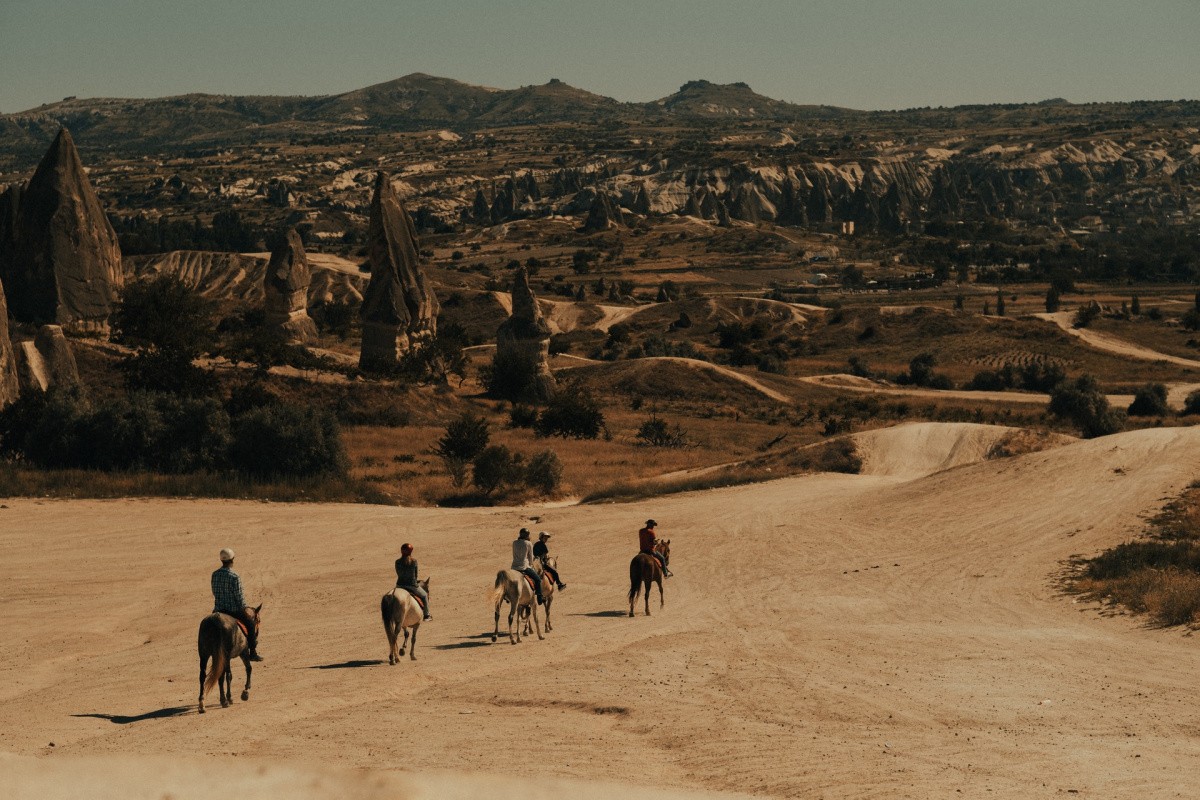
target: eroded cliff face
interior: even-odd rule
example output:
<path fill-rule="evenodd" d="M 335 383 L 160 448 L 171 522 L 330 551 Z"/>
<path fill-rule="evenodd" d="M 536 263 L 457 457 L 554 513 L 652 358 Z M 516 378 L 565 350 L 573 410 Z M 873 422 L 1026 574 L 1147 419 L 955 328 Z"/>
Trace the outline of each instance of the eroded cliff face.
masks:
<path fill-rule="evenodd" d="M 0 279 L 5 280 L 12 317 L 25 323 L 58 323 L 70 331 L 107 334 L 108 320 L 123 286 L 120 248 L 115 233 L 90 182 L 68 130 L 61 130 L 28 183 L 18 190 L 9 190 L 0 206 Z"/>
<path fill-rule="evenodd" d="M 399 354 L 408 348 L 414 339 L 436 334 L 438 302 L 420 266 L 416 232 L 412 220 L 397 197 L 387 174 L 379 171 L 371 203 L 367 250 L 371 276 L 364 293 L 361 312 L 363 334 L 360 364 L 364 369 L 385 370 L 395 365 Z"/>

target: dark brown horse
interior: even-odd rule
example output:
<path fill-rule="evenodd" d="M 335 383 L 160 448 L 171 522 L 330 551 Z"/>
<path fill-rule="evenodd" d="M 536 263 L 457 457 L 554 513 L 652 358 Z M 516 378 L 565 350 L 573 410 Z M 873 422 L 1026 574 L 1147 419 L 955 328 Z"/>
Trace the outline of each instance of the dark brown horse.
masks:
<path fill-rule="evenodd" d="M 649 607 L 649 599 L 652 583 L 657 583 L 660 596 L 660 608 L 664 606 L 663 587 L 663 567 L 655 557 L 646 552 L 639 552 L 630 563 L 630 578 L 631 586 L 628 597 L 630 606 L 629 616 L 633 618 L 635 603 L 639 593 L 644 587 L 645 613 L 648 617 L 651 613 Z M 658 542 L 655 546 L 655 550 L 662 555 L 665 563 L 669 564 L 670 540 Z"/>
<path fill-rule="evenodd" d="M 246 684 L 241 696 L 242 701 L 248 701 L 252 669 L 245 635 L 233 617 L 223 613 L 214 612 L 200 622 L 198 637 L 198 649 L 200 661 L 200 679 L 199 713 L 205 713 L 204 699 L 214 683 L 218 683 L 221 706 L 226 707 L 232 704 L 232 683 L 231 662 L 234 657 L 241 657 L 246 670 Z M 257 608 L 247 609 L 253 621 L 256 636 L 260 625 L 261 603 Z M 212 670 L 206 674 L 208 663 L 212 658 Z"/>

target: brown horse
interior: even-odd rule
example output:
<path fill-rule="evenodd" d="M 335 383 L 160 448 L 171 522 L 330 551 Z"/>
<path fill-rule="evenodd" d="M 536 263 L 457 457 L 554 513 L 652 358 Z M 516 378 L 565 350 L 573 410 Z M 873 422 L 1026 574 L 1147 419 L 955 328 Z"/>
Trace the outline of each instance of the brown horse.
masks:
<path fill-rule="evenodd" d="M 214 683 L 218 684 L 221 706 L 226 707 L 232 704 L 232 683 L 231 662 L 234 657 L 241 657 L 246 670 L 246 683 L 240 699 L 248 701 L 252 669 L 245 635 L 235 619 L 227 614 L 215 612 L 201 620 L 198 635 L 198 648 L 200 663 L 200 680 L 199 713 L 205 713 L 204 700 Z M 257 608 L 247 609 L 253 621 L 256 636 L 260 625 L 261 603 Z M 206 674 L 208 663 L 212 658 L 212 670 Z"/>
<path fill-rule="evenodd" d="M 423 610 L 415 597 L 407 590 L 398 586 L 381 598 L 381 612 L 386 634 L 389 642 L 389 664 L 395 665 L 404 654 L 409 644 L 410 628 L 412 641 L 410 652 L 410 660 L 416 660 L 415 649 L 417 632 L 423 620 Z M 430 578 L 418 582 L 428 595 Z M 397 643 L 401 629 L 403 633 L 403 643 L 397 651 Z"/>
<path fill-rule="evenodd" d="M 660 608 L 664 606 L 663 587 L 663 567 L 656 558 L 647 553 L 639 552 L 630 563 L 630 576 L 631 586 L 628 597 L 630 606 L 629 616 L 633 618 L 635 603 L 639 593 L 644 587 L 645 611 L 646 616 L 652 615 L 649 608 L 649 598 L 652 583 L 657 583 L 660 596 Z M 663 555 L 663 561 L 669 565 L 670 545 L 670 539 L 656 543 L 655 550 Z"/>

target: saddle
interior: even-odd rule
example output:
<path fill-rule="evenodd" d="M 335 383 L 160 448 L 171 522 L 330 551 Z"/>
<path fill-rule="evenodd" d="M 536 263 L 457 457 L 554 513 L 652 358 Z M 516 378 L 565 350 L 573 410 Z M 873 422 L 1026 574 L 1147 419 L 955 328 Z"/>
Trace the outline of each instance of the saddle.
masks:
<path fill-rule="evenodd" d="M 530 578 L 526 573 L 521 573 L 522 577 L 529 583 L 531 590 L 535 591 L 535 593 L 537 589 L 537 585 L 532 578 Z"/>
<path fill-rule="evenodd" d="M 422 609 L 422 613 L 426 611 L 426 602 L 414 591 L 408 587 L 400 586 L 402 587 L 397 587 L 405 590 L 414 598 L 418 605 Z"/>
<path fill-rule="evenodd" d="M 243 635 L 249 638 L 250 633 L 245 623 L 239 618 L 227 612 L 216 612 L 229 618 L 236 623 L 241 630 Z"/>

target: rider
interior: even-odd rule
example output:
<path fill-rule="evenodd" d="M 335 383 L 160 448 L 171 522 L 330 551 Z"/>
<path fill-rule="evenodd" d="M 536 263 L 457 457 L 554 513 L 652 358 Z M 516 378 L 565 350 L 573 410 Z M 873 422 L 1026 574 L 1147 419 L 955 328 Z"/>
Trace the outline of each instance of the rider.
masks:
<path fill-rule="evenodd" d="M 511 568 L 526 575 L 533 581 L 538 604 L 542 605 L 544 601 L 541 588 L 541 578 L 532 567 L 533 550 L 530 540 L 530 530 L 521 527 L 518 537 L 513 543 L 513 558 Z"/>
<path fill-rule="evenodd" d="M 552 534 L 544 531 L 539 533 L 539 541 L 533 545 L 533 557 L 541 561 L 544 571 L 548 573 L 557 586 L 558 590 L 565 590 L 566 584 L 561 581 L 558 571 L 547 564 L 548 552 L 548 541 Z"/>
<path fill-rule="evenodd" d="M 231 548 L 224 548 L 218 553 L 223 566 L 211 574 L 211 587 L 214 598 L 214 612 L 224 613 L 241 621 L 245 626 L 247 633 L 247 650 L 251 661 L 259 662 L 263 660 L 257 653 L 257 633 L 255 621 L 248 611 L 248 607 L 243 594 L 240 578 L 232 569 L 235 555 Z"/>
<path fill-rule="evenodd" d="M 424 602 L 424 621 L 431 621 L 428 593 L 418 582 L 418 562 L 412 557 L 413 547 L 409 542 L 401 545 L 401 557 L 395 561 L 395 568 L 397 576 L 397 586 L 417 595 Z"/>
<path fill-rule="evenodd" d="M 656 529 L 657 522 L 652 519 L 648 519 L 644 528 L 639 530 L 639 538 L 640 552 L 649 554 L 658 560 L 662 568 L 665 577 L 671 577 L 672 573 L 667 568 L 665 557 L 654 549 L 658 541 Z"/>

